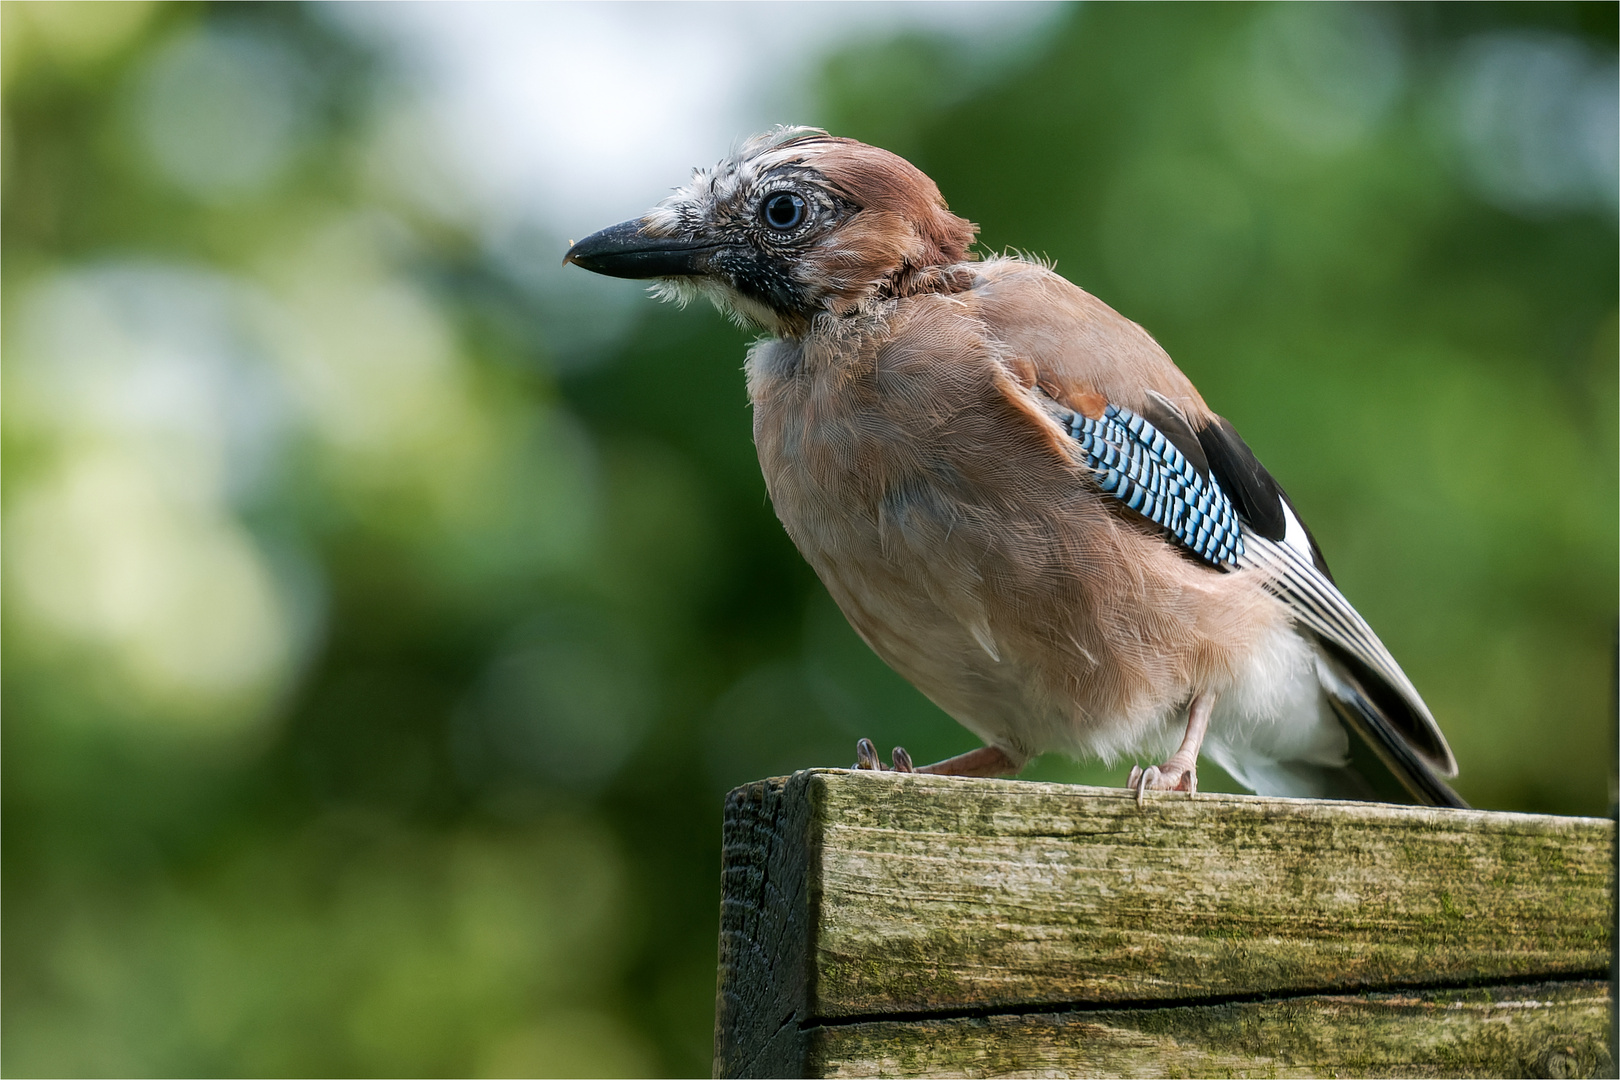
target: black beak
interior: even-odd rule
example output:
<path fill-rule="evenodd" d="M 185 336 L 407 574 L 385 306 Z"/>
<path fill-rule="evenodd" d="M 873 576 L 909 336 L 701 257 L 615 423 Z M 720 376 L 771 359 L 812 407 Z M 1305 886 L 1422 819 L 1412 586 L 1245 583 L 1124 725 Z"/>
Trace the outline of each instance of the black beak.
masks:
<path fill-rule="evenodd" d="M 719 245 L 688 242 L 646 235 L 641 231 L 640 220 L 630 220 L 599 231 L 572 245 L 562 263 L 574 263 L 589 271 L 613 277 L 638 279 L 664 277 L 695 276 L 704 274 L 709 254 Z"/>

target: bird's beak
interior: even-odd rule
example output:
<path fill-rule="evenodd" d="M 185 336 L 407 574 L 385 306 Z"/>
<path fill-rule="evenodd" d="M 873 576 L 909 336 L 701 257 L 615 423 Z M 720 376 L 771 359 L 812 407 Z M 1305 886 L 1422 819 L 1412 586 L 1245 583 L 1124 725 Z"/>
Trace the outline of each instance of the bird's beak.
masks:
<path fill-rule="evenodd" d="M 664 277 L 698 276 L 705 272 L 709 255 L 719 246 L 647 235 L 642 232 L 640 219 L 634 219 L 601 230 L 572 245 L 562 263 L 573 263 L 587 270 L 608 276 L 637 279 Z"/>

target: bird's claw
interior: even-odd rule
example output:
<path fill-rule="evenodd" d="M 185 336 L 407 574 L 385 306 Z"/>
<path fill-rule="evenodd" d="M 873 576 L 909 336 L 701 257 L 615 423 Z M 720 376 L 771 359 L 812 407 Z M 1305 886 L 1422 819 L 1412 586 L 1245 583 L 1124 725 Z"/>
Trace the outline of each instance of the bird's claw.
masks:
<path fill-rule="evenodd" d="M 1133 790 L 1139 807 L 1143 806 L 1146 790 L 1167 791 L 1186 791 L 1189 795 L 1196 794 L 1197 788 L 1196 770 L 1168 763 L 1162 766 L 1150 766 L 1145 770 L 1134 766 L 1127 782 L 1128 789 Z"/>
<path fill-rule="evenodd" d="M 874 745 L 870 739 L 862 737 L 857 743 L 857 760 L 853 768 L 858 770 L 882 771 L 882 766 Z"/>
<path fill-rule="evenodd" d="M 1158 767 L 1151 767 L 1147 770 L 1143 770 L 1140 766 L 1133 767 L 1127 782 L 1127 789 L 1135 792 L 1136 801 L 1139 808 L 1143 806 L 1144 795 L 1148 783 L 1158 779 Z"/>
<path fill-rule="evenodd" d="M 862 738 L 857 741 L 857 760 L 853 768 L 857 770 L 880 771 L 891 771 L 907 773 L 915 771 L 910 754 L 902 747 L 895 747 L 892 756 L 892 766 L 888 767 L 883 766 L 875 747 L 870 739 Z"/>

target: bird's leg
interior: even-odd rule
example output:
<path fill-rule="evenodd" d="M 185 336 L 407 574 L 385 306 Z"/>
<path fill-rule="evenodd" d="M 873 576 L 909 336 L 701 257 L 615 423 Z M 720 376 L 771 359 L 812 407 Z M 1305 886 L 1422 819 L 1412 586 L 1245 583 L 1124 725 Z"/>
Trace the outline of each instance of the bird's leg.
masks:
<path fill-rule="evenodd" d="M 983 747 L 930 765 L 914 766 L 908 752 L 903 747 L 895 747 L 892 756 L 892 766 L 886 771 L 907 772 L 968 777 L 990 777 L 1016 774 L 1020 767 L 1002 751 L 993 747 Z M 857 742 L 857 761 L 855 768 L 859 770 L 885 770 L 870 739 L 863 738 Z"/>
<path fill-rule="evenodd" d="M 996 747 L 985 746 L 930 765 L 919 767 L 914 771 L 938 775 L 970 777 L 984 777 L 1007 776 L 1016 774 L 1022 766 Z"/>
<path fill-rule="evenodd" d="M 1193 795 L 1197 789 L 1196 764 L 1207 729 L 1215 700 L 1214 694 L 1202 694 L 1194 697 L 1189 705 L 1186 733 L 1178 749 L 1164 764 L 1146 769 L 1133 767 L 1127 787 L 1136 792 L 1137 803 L 1141 805 L 1146 790 L 1183 790 Z"/>
<path fill-rule="evenodd" d="M 895 770 L 937 775 L 968 777 L 990 777 L 1012 775 L 1019 771 L 1020 766 L 998 748 L 986 746 L 928 765 L 913 767 L 908 753 L 902 748 L 896 748 L 893 757 Z"/>

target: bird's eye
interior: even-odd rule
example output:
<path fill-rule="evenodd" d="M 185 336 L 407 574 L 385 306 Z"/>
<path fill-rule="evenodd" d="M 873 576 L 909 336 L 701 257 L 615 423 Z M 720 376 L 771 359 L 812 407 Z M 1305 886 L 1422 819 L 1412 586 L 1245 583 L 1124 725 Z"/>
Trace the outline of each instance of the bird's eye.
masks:
<path fill-rule="evenodd" d="M 773 229 L 783 231 L 794 229 L 804 221 L 806 214 L 806 203 L 799 195 L 783 192 L 769 197 L 763 204 L 762 215 L 766 224 Z"/>

